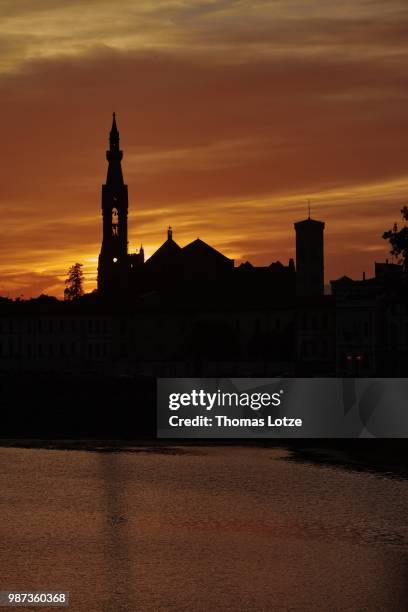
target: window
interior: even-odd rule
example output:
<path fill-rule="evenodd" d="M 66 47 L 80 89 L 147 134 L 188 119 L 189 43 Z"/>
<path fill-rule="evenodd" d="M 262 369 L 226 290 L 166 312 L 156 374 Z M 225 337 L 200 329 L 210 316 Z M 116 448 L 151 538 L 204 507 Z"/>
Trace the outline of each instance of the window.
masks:
<path fill-rule="evenodd" d="M 112 235 L 113 237 L 117 237 L 118 235 L 118 211 L 116 207 L 115 207 L 113 208 L 112 209 L 112 218 L 111 222 L 112 226 Z"/>

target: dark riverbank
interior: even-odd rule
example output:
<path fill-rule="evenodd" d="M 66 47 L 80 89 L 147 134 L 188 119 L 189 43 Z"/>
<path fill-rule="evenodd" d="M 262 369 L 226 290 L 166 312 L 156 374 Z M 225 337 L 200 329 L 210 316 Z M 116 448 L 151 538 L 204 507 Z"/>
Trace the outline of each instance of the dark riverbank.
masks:
<path fill-rule="evenodd" d="M 408 479 L 408 440 L 402 439 L 392 440 L 368 439 L 355 439 L 351 440 L 304 440 L 301 444 L 285 445 L 292 453 L 288 460 L 295 462 L 308 463 L 316 465 L 331 466 L 358 472 L 368 472 L 381 474 L 387 477 L 396 477 Z"/>
<path fill-rule="evenodd" d="M 217 446 L 273 448 L 286 450 L 290 452 L 285 460 L 294 462 L 341 468 L 349 471 L 375 473 L 388 477 L 408 479 L 408 440 L 357 439 L 353 440 L 271 440 L 255 441 L 251 440 L 189 441 L 171 441 L 148 438 L 133 440 L 109 439 L 28 439 L 16 438 L 14 439 L 0 439 L 0 447 L 10 447 L 32 449 L 64 450 L 109 453 L 189 454 L 194 453 L 194 449 Z"/>
<path fill-rule="evenodd" d="M 60 449 L 105 452 L 139 452 L 172 453 L 176 446 L 179 453 L 183 449 L 216 445 L 276 448 L 283 448 L 290 451 L 288 461 L 335 466 L 354 471 L 372 472 L 404 478 L 408 478 L 408 444 L 406 439 L 363 439 L 233 440 L 208 441 L 204 440 L 156 440 L 156 379 L 147 377 L 104 377 L 97 374 L 83 375 L 16 373 L 7 375 L 0 375 L 0 391 L 2 399 L 2 407 L 0 419 L 0 444 L 8 447 Z"/>
<path fill-rule="evenodd" d="M 67 440 L 100 439 L 115 439 L 122 440 L 140 438 L 154 438 L 156 431 L 156 379 L 149 377 L 131 377 L 103 376 L 97 373 L 87 374 L 68 374 L 24 372 L 23 373 L 0 374 L 0 395 L 1 399 L 0 432 L 1 438 L 17 439 Z"/>

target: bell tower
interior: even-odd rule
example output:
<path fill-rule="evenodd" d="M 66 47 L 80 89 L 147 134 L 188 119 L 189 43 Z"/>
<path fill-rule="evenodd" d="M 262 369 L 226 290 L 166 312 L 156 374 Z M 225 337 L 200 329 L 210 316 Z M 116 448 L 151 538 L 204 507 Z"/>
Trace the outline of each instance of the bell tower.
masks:
<path fill-rule="evenodd" d="M 324 238 L 323 238 L 325 223 L 317 220 L 311 219 L 309 214 L 307 219 L 294 223 L 296 234 L 296 293 L 300 296 L 317 296 L 324 295 Z"/>
<path fill-rule="evenodd" d="M 121 164 L 123 153 L 119 146 L 120 142 L 119 132 L 117 128 L 115 113 L 113 113 L 112 125 L 109 136 L 109 150 L 105 152 L 108 165 L 106 182 L 102 187 L 102 205 L 103 233 L 101 250 L 98 263 L 98 291 L 105 292 L 125 288 L 127 282 L 129 265 L 128 254 L 127 222 L 128 218 L 128 189 L 123 180 Z"/>

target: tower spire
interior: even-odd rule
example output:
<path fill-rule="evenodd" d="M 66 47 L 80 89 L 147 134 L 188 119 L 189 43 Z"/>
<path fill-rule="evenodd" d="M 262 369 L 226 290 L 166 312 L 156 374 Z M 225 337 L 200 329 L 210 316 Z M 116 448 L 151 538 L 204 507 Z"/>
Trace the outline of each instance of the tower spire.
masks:
<path fill-rule="evenodd" d="M 120 139 L 116 121 L 116 114 L 117 113 L 113 112 L 112 117 L 112 124 L 109 136 L 110 151 L 113 152 L 118 151 L 119 153 L 119 145 Z"/>
<path fill-rule="evenodd" d="M 113 112 L 111 128 L 109 134 L 109 148 L 106 152 L 106 157 L 108 164 L 106 183 L 102 186 L 102 202 L 103 234 L 102 243 L 98 266 L 98 289 L 103 291 L 114 289 L 127 283 L 128 259 L 127 224 L 128 214 L 128 196 L 127 187 L 124 183 L 121 165 L 123 153 L 119 146 L 119 133 L 116 122 L 116 116 Z"/>
<path fill-rule="evenodd" d="M 120 138 L 116 120 L 116 113 L 113 111 L 112 120 L 112 126 L 109 135 L 109 150 L 106 151 L 106 157 L 109 163 L 108 166 L 107 179 L 106 184 L 123 184 L 123 179 L 121 165 L 121 161 L 124 153 L 120 149 Z"/>
<path fill-rule="evenodd" d="M 119 134 L 116 122 L 116 114 L 114 111 L 112 114 L 112 125 L 110 133 L 111 135 L 115 134 L 119 135 Z"/>

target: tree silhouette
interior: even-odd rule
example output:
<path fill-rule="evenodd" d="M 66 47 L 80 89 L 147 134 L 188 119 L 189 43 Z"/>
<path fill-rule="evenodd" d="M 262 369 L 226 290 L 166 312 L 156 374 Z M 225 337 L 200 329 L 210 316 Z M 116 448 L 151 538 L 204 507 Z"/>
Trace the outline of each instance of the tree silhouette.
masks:
<path fill-rule="evenodd" d="M 408 227 L 405 223 L 399 230 L 397 222 L 395 223 L 392 229 L 385 232 L 384 231 L 383 238 L 389 241 L 391 248 L 391 254 L 397 258 L 399 263 L 403 264 L 404 272 L 408 272 Z M 401 213 L 404 220 L 408 222 L 408 206 L 405 206 L 401 209 Z"/>
<path fill-rule="evenodd" d="M 84 294 L 83 285 L 83 278 L 84 274 L 82 269 L 83 265 L 79 263 L 75 263 L 74 265 L 70 267 L 68 271 L 68 275 L 65 281 L 64 299 L 68 301 L 76 300 Z"/>

